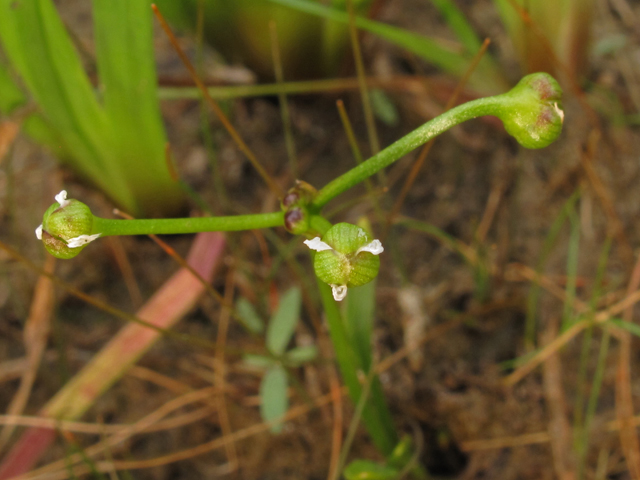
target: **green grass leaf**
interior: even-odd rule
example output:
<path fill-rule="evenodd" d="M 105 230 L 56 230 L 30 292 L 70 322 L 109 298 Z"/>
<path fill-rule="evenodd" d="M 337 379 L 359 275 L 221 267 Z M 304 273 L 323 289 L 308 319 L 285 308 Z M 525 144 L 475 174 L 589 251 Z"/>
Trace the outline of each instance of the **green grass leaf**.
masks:
<path fill-rule="evenodd" d="M 462 48 L 453 48 L 432 38 L 416 34 L 397 27 L 361 17 L 356 17 L 356 26 L 360 29 L 373 33 L 437 66 L 448 73 L 460 77 L 465 73 L 475 52 L 467 52 Z M 471 77 L 470 84 L 475 88 L 485 93 L 495 93 L 505 90 L 507 85 L 501 73 L 489 63 L 483 61 Z M 347 24 L 349 16 L 345 12 L 327 7 L 315 2 L 303 0 L 268 0 L 271 2 L 286 6 L 332 20 Z"/>
<path fill-rule="evenodd" d="M 119 206 L 136 215 L 153 215 L 175 211 L 182 205 L 183 195 L 177 183 L 172 180 L 165 164 L 164 151 L 165 138 L 158 105 L 153 51 L 151 13 L 147 0 L 94 0 L 97 62 L 102 78 L 104 105 L 99 102 L 77 52 L 51 0 L 32 0 L 26 1 L 0 0 L 0 42 L 13 68 L 20 76 L 28 94 L 38 106 L 42 121 L 32 121 L 25 127 L 37 140 L 43 141 L 81 176 L 88 179 L 110 196 Z M 15 101 L 18 92 L 8 84 L 5 75 L 0 81 L 9 88 L 0 90 L 0 108 Z"/>
<path fill-rule="evenodd" d="M 630 322 L 625 321 L 621 319 L 611 319 L 604 323 L 606 324 L 610 324 L 623 329 L 631 333 L 636 336 L 640 337 L 640 325 Z"/>
<path fill-rule="evenodd" d="M 372 350 L 371 341 L 373 328 L 375 305 L 375 296 L 376 280 L 362 286 L 349 289 L 349 292 L 345 300 L 345 325 L 353 347 L 359 357 L 362 364 L 362 368 L 366 371 L 370 368 L 371 362 Z"/>
<path fill-rule="evenodd" d="M 267 348 L 273 355 L 278 356 L 282 355 L 285 351 L 286 347 L 290 341 L 295 329 L 300 314 L 301 298 L 301 292 L 296 286 L 282 295 L 277 309 L 270 321 L 267 331 L 266 338 L 266 344 Z"/>
<path fill-rule="evenodd" d="M 264 420 L 268 422 L 283 416 L 286 412 L 289 404 L 288 400 L 287 391 L 288 384 L 287 373 L 283 367 L 278 365 L 273 367 L 268 370 L 263 378 L 260 388 L 260 398 L 261 402 L 260 407 L 261 415 Z M 277 423 L 270 428 L 273 433 L 279 433 L 283 427 L 283 423 Z"/>
<path fill-rule="evenodd" d="M 379 464 L 368 460 L 354 460 L 344 469 L 344 477 L 348 480 L 392 480 L 398 478 L 399 470 L 393 467 Z"/>

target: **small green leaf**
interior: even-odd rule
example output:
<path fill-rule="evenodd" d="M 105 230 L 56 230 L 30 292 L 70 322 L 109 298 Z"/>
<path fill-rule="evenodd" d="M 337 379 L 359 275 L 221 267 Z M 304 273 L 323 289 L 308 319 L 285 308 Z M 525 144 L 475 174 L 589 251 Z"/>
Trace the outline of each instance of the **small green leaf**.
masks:
<path fill-rule="evenodd" d="M 393 480 L 399 475 L 399 471 L 395 468 L 383 465 L 367 460 L 354 460 L 344 469 L 344 477 L 348 480 Z"/>
<path fill-rule="evenodd" d="M 390 467 L 394 467 L 398 469 L 403 469 L 411 459 L 414 452 L 413 440 L 409 435 L 405 435 L 396 446 L 389 457 L 387 458 L 387 462 Z"/>
<path fill-rule="evenodd" d="M 246 354 L 243 356 L 243 360 L 246 365 L 250 367 L 267 370 L 269 368 L 275 365 L 276 361 L 272 358 L 261 355 L 250 354 Z"/>
<path fill-rule="evenodd" d="M 299 289 L 295 287 L 286 292 L 281 298 L 277 309 L 270 321 L 266 336 L 266 345 L 268 350 L 277 357 L 283 354 L 294 332 L 299 316 L 301 301 L 301 294 Z"/>
<path fill-rule="evenodd" d="M 258 334 L 262 333 L 264 330 L 264 323 L 263 321 L 255 310 L 252 304 L 246 299 L 242 297 L 236 302 L 236 311 L 241 322 L 246 329 L 253 333 Z"/>
<path fill-rule="evenodd" d="M 268 422 L 278 418 L 284 415 L 288 408 L 288 402 L 287 389 L 288 383 L 286 371 L 282 366 L 276 365 L 269 369 L 266 373 L 262 381 L 260 389 L 261 409 L 261 415 L 264 421 Z M 270 430 L 274 433 L 279 433 L 284 425 L 280 422 L 273 425 Z"/>
<path fill-rule="evenodd" d="M 373 111 L 377 118 L 381 120 L 386 126 L 397 126 L 399 119 L 399 115 L 396 106 L 385 92 L 379 89 L 371 89 L 370 94 Z"/>
<path fill-rule="evenodd" d="M 318 348 L 314 345 L 308 345 L 310 346 L 297 347 L 293 348 L 285 354 L 285 361 L 296 366 L 309 362 L 313 360 L 317 357 L 318 353 Z"/>

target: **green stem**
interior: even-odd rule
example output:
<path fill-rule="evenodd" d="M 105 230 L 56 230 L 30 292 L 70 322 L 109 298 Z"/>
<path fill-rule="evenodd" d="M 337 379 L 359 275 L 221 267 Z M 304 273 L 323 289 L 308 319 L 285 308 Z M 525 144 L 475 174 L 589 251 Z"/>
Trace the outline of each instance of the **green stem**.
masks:
<path fill-rule="evenodd" d="M 433 119 L 381 151 L 356 167 L 330 182 L 320 190 L 314 201 L 314 207 L 321 208 L 335 197 L 393 163 L 419 146 L 424 144 L 450 128 L 463 122 L 480 116 L 491 115 L 499 116 L 504 108 L 502 95 L 474 100 L 452 109 Z"/>
<path fill-rule="evenodd" d="M 327 219 L 320 215 L 315 214 L 311 216 L 310 221 L 310 231 L 319 233 L 322 237 L 330 229 L 332 225 Z"/>
<path fill-rule="evenodd" d="M 357 354 L 353 348 L 352 340 L 347 333 L 341 313 L 328 285 L 318 280 L 318 284 L 333 346 L 343 379 L 352 400 L 357 406 L 363 393 L 363 388 L 359 378 L 359 374 L 364 374 L 363 366 Z M 370 398 L 366 403 L 362 412 L 362 420 L 377 447 L 385 456 L 389 456 L 398 442 L 398 439 L 390 412 L 384 400 L 384 394 L 379 381 L 376 377 L 371 384 Z"/>
<path fill-rule="evenodd" d="M 268 228 L 282 226 L 284 222 L 284 212 L 274 212 L 272 213 L 219 217 L 206 217 L 163 219 L 106 219 L 94 216 L 93 221 L 92 234 L 100 233 L 102 236 L 117 235 L 179 234 L 185 234 L 212 231 L 235 231 Z"/>

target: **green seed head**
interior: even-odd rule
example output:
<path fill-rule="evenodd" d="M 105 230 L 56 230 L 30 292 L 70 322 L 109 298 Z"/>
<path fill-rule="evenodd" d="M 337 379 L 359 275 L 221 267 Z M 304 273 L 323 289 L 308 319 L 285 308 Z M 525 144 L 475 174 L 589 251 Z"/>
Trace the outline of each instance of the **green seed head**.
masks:
<path fill-rule="evenodd" d="M 62 191 L 56 197 L 57 202 L 50 206 L 44 214 L 42 225 L 36 229 L 36 234 L 43 242 L 48 252 L 57 258 L 68 259 L 75 257 L 91 241 L 100 235 L 91 235 L 93 222 L 93 215 L 88 206 L 75 199 L 66 200 L 66 191 Z"/>
<path fill-rule="evenodd" d="M 545 147 L 557 139 L 561 132 L 564 118 L 561 101 L 562 89 L 554 78 L 545 73 L 535 73 L 526 76 L 510 91 L 500 96 L 505 100 L 500 115 L 506 130 L 524 147 L 534 149 Z"/>
<path fill-rule="evenodd" d="M 317 251 L 314 261 L 314 270 L 319 279 L 332 286 L 335 300 L 342 300 L 346 294 L 347 287 L 354 287 L 363 285 L 373 280 L 377 276 L 380 265 L 380 260 L 378 256 L 383 250 L 379 240 L 372 240 L 365 230 L 355 225 L 344 223 L 339 223 L 330 228 L 320 241 L 319 237 L 305 242 L 309 247 Z"/>

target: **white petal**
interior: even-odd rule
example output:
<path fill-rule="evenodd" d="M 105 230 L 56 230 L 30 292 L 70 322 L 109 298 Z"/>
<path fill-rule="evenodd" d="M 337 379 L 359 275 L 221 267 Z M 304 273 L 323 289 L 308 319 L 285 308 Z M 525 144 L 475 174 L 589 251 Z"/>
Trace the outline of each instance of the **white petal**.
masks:
<path fill-rule="evenodd" d="M 356 255 L 362 252 L 369 252 L 374 255 L 378 255 L 382 253 L 384 249 L 379 239 L 374 239 L 374 240 L 360 248 L 356 251 Z"/>
<path fill-rule="evenodd" d="M 41 224 L 36 228 L 35 233 L 38 240 L 42 240 L 43 225 Z"/>
<path fill-rule="evenodd" d="M 316 237 L 311 240 L 305 240 L 304 243 L 311 249 L 319 252 L 322 251 L 328 250 L 332 250 L 332 247 L 330 246 L 326 243 L 322 241 L 320 237 Z"/>
<path fill-rule="evenodd" d="M 554 105 L 554 108 L 560 117 L 561 119 L 561 123 L 563 123 L 564 119 L 564 114 L 563 110 L 559 107 L 557 102 L 556 102 L 552 105 Z"/>
<path fill-rule="evenodd" d="M 329 285 L 331 286 L 333 296 L 336 301 L 341 301 L 346 297 L 347 293 L 347 286 L 345 285 L 338 285 L 333 284 Z"/>
<path fill-rule="evenodd" d="M 66 245 L 70 248 L 75 248 L 80 247 L 93 241 L 102 235 L 99 233 L 94 235 L 81 235 L 68 240 Z"/>
<path fill-rule="evenodd" d="M 70 203 L 67 199 L 67 192 L 66 190 L 62 190 L 61 192 L 54 197 L 56 201 L 60 206 L 61 208 L 65 207 Z"/>

